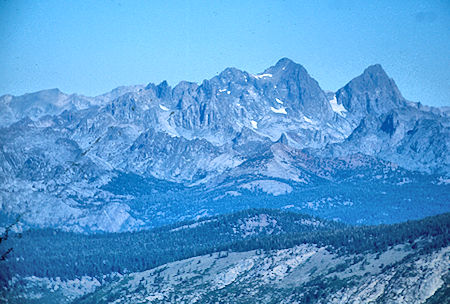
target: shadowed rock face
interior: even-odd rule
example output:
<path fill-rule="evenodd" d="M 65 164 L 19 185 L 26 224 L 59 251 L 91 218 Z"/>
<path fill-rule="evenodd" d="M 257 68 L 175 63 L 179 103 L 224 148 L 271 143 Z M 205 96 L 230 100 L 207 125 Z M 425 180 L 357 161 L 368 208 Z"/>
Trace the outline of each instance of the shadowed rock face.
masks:
<path fill-rule="evenodd" d="M 304 67 L 295 63 L 289 59 L 285 58 L 279 60 L 276 65 L 266 70 L 263 74 L 271 74 L 272 76 L 269 81 L 277 87 L 272 92 L 269 88 L 268 93 L 276 94 L 285 91 L 285 99 L 294 109 L 307 115 L 313 117 L 320 119 L 330 119 L 332 115 L 331 107 L 324 93 L 320 87 L 317 81 L 310 77 L 310 76 Z"/>
<path fill-rule="evenodd" d="M 396 124 L 394 121 L 394 116 L 393 114 L 389 114 L 384 121 L 381 127 L 381 130 L 391 135 L 395 132 Z"/>
<path fill-rule="evenodd" d="M 355 78 L 342 88 L 336 92 L 336 97 L 339 103 L 341 104 L 359 119 L 369 114 L 379 114 L 386 113 L 394 109 L 398 109 L 405 106 L 405 101 L 398 89 L 394 81 L 390 78 L 388 76 L 380 65 L 376 64 L 367 68 L 363 73 L 363 74 Z"/>

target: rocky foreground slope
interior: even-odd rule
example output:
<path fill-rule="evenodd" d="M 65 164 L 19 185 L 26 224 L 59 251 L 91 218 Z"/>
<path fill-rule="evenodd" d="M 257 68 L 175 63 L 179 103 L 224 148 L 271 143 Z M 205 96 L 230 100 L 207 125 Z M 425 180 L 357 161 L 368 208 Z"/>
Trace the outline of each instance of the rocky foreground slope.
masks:
<path fill-rule="evenodd" d="M 446 303 L 449 298 L 450 221 L 448 213 L 421 220 L 392 225 L 351 227 L 298 214 L 267 210 L 252 210 L 229 215 L 209 218 L 196 222 L 187 222 L 145 232 L 96 235 L 84 235 L 47 231 L 28 232 L 13 244 L 16 249 L 7 263 L 12 275 L 6 281 L 2 281 L 0 299 L 12 303 L 278 303 Z M 30 252 L 30 248 L 37 248 L 36 252 Z"/>
<path fill-rule="evenodd" d="M 76 303 L 287 303 L 424 303 L 441 288 L 448 290 L 449 278 L 448 260 L 450 259 L 450 247 L 446 247 L 431 253 L 418 255 L 410 248 L 410 244 L 401 244 L 381 253 L 338 255 L 330 252 L 324 247 L 317 247 L 313 245 L 301 245 L 288 249 L 265 252 L 254 251 L 224 254 L 220 252 L 167 264 L 152 270 L 128 275 L 77 300 Z M 446 301 L 448 297 L 440 299 Z"/>

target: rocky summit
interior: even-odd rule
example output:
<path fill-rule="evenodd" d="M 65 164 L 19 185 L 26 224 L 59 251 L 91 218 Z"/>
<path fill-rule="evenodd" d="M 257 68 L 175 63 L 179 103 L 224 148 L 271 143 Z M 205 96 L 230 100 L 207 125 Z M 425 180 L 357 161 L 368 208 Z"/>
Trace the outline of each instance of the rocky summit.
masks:
<path fill-rule="evenodd" d="M 65 94 L 56 89 L 18 96 L 0 96 L 0 195 L 2 220 L 8 221 L 20 213 L 22 226 L 40 228 L 49 227 L 81 232 L 114 232 L 146 229 L 189 219 L 259 207 L 282 208 L 352 224 L 370 224 L 391 223 L 450 211 L 448 200 L 450 196 L 450 117 L 445 109 L 429 107 L 404 99 L 394 82 L 378 64 L 371 66 L 336 92 L 324 91 L 300 64 L 284 58 L 258 75 L 229 67 L 216 76 L 199 84 L 183 81 L 172 88 L 166 81 L 156 85 L 121 87 L 97 97 Z"/>

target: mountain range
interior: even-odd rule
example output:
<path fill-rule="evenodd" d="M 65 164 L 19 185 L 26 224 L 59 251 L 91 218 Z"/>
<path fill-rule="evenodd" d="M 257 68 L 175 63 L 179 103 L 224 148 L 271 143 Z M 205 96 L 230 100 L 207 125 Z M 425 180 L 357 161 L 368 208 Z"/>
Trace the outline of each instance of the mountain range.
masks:
<path fill-rule="evenodd" d="M 230 67 L 216 76 L 199 84 L 183 81 L 172 88 L 167 82 L 118 88 L 108 93 L 95 97 L 65 94 L 56 89 L 18 96 L 7 95 L 0 97 L 0 178 L 1 220 L 6 223 L 20 213 L 22 228 L 55 228 L 83 233 L 132 231 L 156 227 L 176 222 L 251 208 L 268 207 L 306 213 L 350 224 L 369 224 L 392 223 L 450 211 L 450 111 L 446 108 L 429 107 L 405 99 L 394 82 L 378 64 L 369 67 L 343 87 L 335 92 L 324 91 L 300 64 L 284 58 L 261 73 L 255 75 Z"/>

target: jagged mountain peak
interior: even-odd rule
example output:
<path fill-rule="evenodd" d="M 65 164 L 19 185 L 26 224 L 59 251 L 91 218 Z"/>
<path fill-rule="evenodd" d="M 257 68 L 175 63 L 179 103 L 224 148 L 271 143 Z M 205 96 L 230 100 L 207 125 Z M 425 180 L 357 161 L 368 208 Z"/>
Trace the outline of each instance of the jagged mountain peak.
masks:
<path fill-rule="evenodd" d="M 243 83 L 247 80 L 248 82 L 249 74 L 246 72 L 238 69 L 234 67 L 229 67 L 225 69 L 220 73 L 220 74 L 214 77 L 210 80 L 211 83 L 221 85 L 221 84 L 236 83 Z"/>
<path fill-rule="evenodd" d="M 156 86 L 156 96 L 161 99 L 166 99 L 170 97 L 172 89 L 171 88 L 167 82 L 166 80 L 165 80 Z"/>
<path fill-rule="evenodd" d="M 298 64 L 296 63 L 292 60 L 286 57 L 284 57 L 280 59 L 276 64 L 276 66 L 280 66 L 281 65 L 283 66 L 291 64 Z"/>
<path fill-rule="evenodd" d="M 101 99 L 102 104 L 82 109 L 81 97 L 73 95 L 60 99 L 61 107 L 54 107 L 52 100 L 33 99 L 28 107 L 18 97 L 0 109 L 0 123 L 11 126 L 0 133 L 0 178 L 3 186 L 0 195 L 4 200 L 15 199 L 11 205 L 29 201 L 38 209 L 43 201 L 51 203 L 61 201 L 54 187 L 53 175 L 58 174 L 58 184 L 71 186 L 74 180 L 86 189 L 76 200 L 82 202 L 86 197 L 96 209 L 92 225 L 111 222 L 103 208 L 97 212 L 97 189 L 117 172 L 139 175 L 144 178 L 154 177 L 193 186 L 223 187 L 222 181 L 234 182 L 225 186 L 233 196 L 247 195 L 246 190 L 261 189 L 278 193 L 293 191 L 289 183 L 301 183 L 306 187 L 332 177 L 326 175 L 339 161 L 335 157 L 348 157 L 356 152 L 394 162 L 407 168 L 448 173 L 449 169 L 449 130 L 446 118 L 410 107 L 398 110 L 402 100 L 394 83 L 379 65 L 372 66 L 336 94 L 325 93 L 304 67 L 284 57 L 263 74 L 252 75 L 234 68 L 225 69 L 221 74 L 200 84 L 181 82 L 172 89 L 166 81 L 157 85 L 149 84 L 146 91 L 139 87 L 131 87 Z M 54 144 L 61 139 L 72 139 L 82 152 L 75 156 L 71 147 Z M 70 206 L 75 205 L 71 195 L 79 190 L 78 184 L 63 193 L 63 202 Z M 30 188 L 28 181 L 37 182 L 34 172 L 41 172 L 38 187 L 45 186 L 41 192 Z M 105 193 L 104 206 L 116 208 L 115 197 Z M 54 224 L 63 223 L 67 215 L 61 214 L 47 221 Z M 78 227 L 89 227 L 82 215 L 75 215 Z M 119 228 L 130 212 L 126 211 L 117 221 Z M 318 160 L 304 156 L 303 149 L 308 149 Z M 117 198 L 125 209 L 128 199 Z M 22 105 L 17 111 L 10 104 Z M 92 174 L 93 184 L 84 171 Z M 78 168 L 79 160 L 83 162 L 83 170 Z M 322 154 L 331 159 L 321 161 Z M 15 125 L 10 124 L 29 116 Z M 22 189 L 25 194 L 16 196 Z"/>
<path fill-rule="evenodd" d="M 267 69 L 261 74 L 254 76 L 258 80 L 262 80 L 262 83 L 268 87 L 273 86 L 275 89 L 273 94 L 279 94 L 283 92 L 282 98 L 286 100 L 292 110 L 300 114 L 303 114 L 309 117 L 314 117 L 320 120 L 330 119 L 333 115 L 331 107 L 324 92 L 317 81 L 311 77 L 305 68 L 301 65 L 287 58 L 282 58 L 273 66 Z"/>
<path fill-rule="evenodd" d="M 388 76 L 388 75 L 385 71 L 380 64 L 376 64 L 370 66 L 366 68 L 362 74 L 358 77 L 353 80 L 361 81 L 363 85 L 367 86 L 368 89 L 375 88 L 375 89 L 388 90 L 397 95 L 401 98 L 401 94 L 398 89 L 396 85 L 394 80 Z"/>
<path fill-rule="evenodd" d="M 383 76 L 384 77 L 388 77 L 387 73 L 386 73 L 381 64 L 377 63 L 369 66 L 365 69 L 363 73 L 366 74 Z"/>
<path fill-rule="evenodd" d="M 165 80 L 164 80 L 159 84 L 157 86 L 158 88 L 165 89 L 170 87 L 167 81 Z"/>
<path fill-rule="evenodd" d="M 219 75 L 219 76 L 223 77 L 229 75 L 231 75 L 240 74 L 244 72 L 234 67 L 228 67 L 224 69 Z"/>
<path fill-rule="evenodd" d="M 308 77 L 310 77 L 307 71 L 302 65 L 295 62 L 288 58 L 284 57 L 279 60 L 275 65 L 270 67 L 264 71 L 264 74 L 270 74 L 274 76 L 279 76 L 283 78 L 285 78 L 289 77 L 296 76 L 295 78 L 299 78 L 299 75 L 304 75 Z"/>
<path fill-rule="evenodd" d="M 57 97 L 66 95 L 68 94 L 63 93 L 60 89 L 56 88 L 51 88 L 53 89 L 49 89 L 41 90 L 36 92 L 24 94 L 23 96 L 18 96 L 23 98 L 24 99 L 28 98 L 29 100 L 30 98 L 37 99 L 47 99 L 50 101 L 53 99 L 57 98 Z"/>
<path fill-rule="evenodd" d="M 189 92 L 192 94 L 199 86 L 196 82 L 181 81 L 173 88 L 172 93 L 175 99 L 179 99 L 184 93 L 185 92 Z"/>
<path fill-rule="evenodd" d="M 336 92 L 336 97 L 339 103 L 343 104 L 345 108 L 354 114 L 357 119 L 360 119 L 368 114 L 373 114 L 378 115 L 405 106 L 406 102 L 393 79 L 389 77 L 380 64 L 375 64 L 366 68 L 362 74 L 354 78 L 345 86 Z"/>
<path fill-rule="evenodd" d="M 360 88 L 362 87 L 366 90 L 374 90 L 374 89 L 394 91 L 399 95 L 401 95 L 393 79 L 388 76 L 388 75 L 380 64 L 375 64 L 366 68 L 361 75 L 357 76 L 348 83 L 347 86 L 352 86 L 356 88 Z"/>

